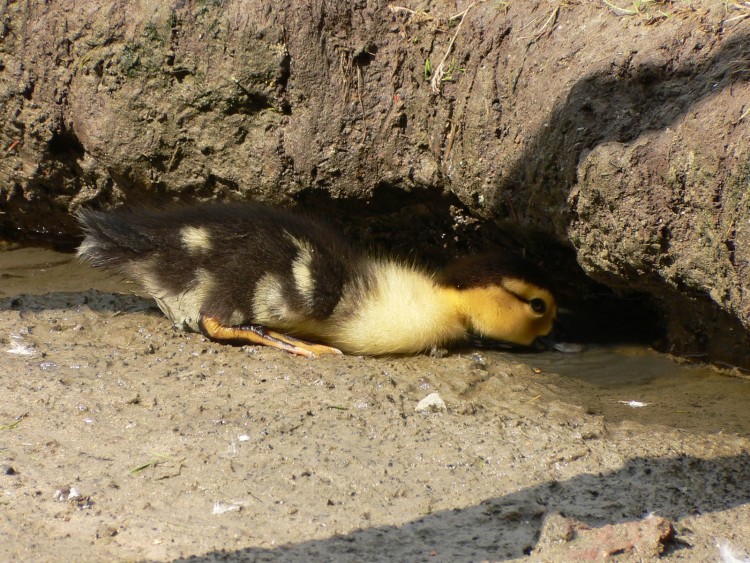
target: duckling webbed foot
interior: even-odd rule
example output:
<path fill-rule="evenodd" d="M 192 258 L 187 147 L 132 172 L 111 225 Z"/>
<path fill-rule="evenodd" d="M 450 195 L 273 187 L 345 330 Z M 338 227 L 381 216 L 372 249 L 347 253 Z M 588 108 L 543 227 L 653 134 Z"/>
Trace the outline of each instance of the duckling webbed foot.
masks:
<path fill-rule="evenodd" d="M 314 357 L 325 354 L 342 355 L 341 351 L 335 348 L 319 344 L 310 343 L 257 325 L 249 325 L 231 326 L 223 325 L 218 319 L 201 315 L 199 321 L 199 326 L 204 335 L 216 341 L 233 342 L 264 345 L 283 350 L 289 353 L 306 357 Z"/>

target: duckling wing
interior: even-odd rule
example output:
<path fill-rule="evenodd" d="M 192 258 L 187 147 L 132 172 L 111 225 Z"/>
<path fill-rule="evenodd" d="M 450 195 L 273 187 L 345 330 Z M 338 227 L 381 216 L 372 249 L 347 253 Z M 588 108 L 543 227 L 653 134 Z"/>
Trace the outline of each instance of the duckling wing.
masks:
<path fill-rule="evenodd" d="M 251 204 L 214 204 L 161 211 L 149 210 L 132 210 L 113 213 L 85 212 L 80 217 L 87 236 L 78 253 L 95 265 L 114 269 L 141 283 L 175 324 L 198 331 L 201 314 L 213 318 L 223 325 L 257 324 L 308 336 L 316 336 L 339 302 L 344 287 L 356 272 L 359 256 L 330 229 L 315 221 L 293 213 Z"/>

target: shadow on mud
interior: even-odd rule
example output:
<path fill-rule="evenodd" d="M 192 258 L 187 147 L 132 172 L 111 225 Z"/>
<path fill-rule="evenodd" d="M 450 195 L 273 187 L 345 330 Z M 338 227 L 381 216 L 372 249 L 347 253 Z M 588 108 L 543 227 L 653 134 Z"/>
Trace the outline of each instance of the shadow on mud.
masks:
<path fill-rule="evenodd" d="M 538 542 L 545 516 L 559 514 L 593 527 L 639 520 L 652 513 L 671 520 L 729 509 L 750 502 L 750 454 L 709 459 L 687 456 L 666 459 L 634 458 L 615 472 L 579 475 L 565 481 L 549 481 L 505 496 L 489 499 L 468 508 L 437 512 L 400 526 L 383 526 L 358 530 L 349 534 L 268 549 L 250 548 L 234 551 L 220 551 L 179 560 L 186 561 L 246 560 L 251 561 L 339 561 L 372 560 L 372 553 L 380 553 L 378 560 L 417 561 L 436 556 L 438 561 L 500 560 L 520 557 L 530 554 Z M 689 544 L 679 538 L 669 549 L 683 549 Z"/>
<path fill-rule="evenodd" d="M 97 290 L 86 290 L 86 291 L 52 292 L 41 294 L 21 294 L 10 298 L 0 299 L 0 311 L 6 311 L 10 310 L 36 312 L 47 310 L 53 310 L 76 309 L 84 306 L 94 312 L 107 313 L 152 311 L 161 315 L 153 299 L 135 295 L 105 292 Z"/>
<path fill-rule="evenodd" d="M 494 203 L 497 217 L 532 218 L 531 224 L 548 228 L 556 224 L 560 233 L 564 233 L 569 218 L 565 202 L 577 180 L 577 169 L 583 155 L 598 146 L 612 142 L 630 143 L 648 131 L 667 129 L 701 102 L 736 83 L 748 81 L 749 75 L 740 71 L 750 63 L 747 47 L 749 36 L 741 34 L 727 40 L 724 46 L 712 57 L 696 57 L 678 68 L 671 67 L 665 60 L 637 67 L 630 66 L 632 57 L 619 66 L 614 63 L 606 72 L 596 72 L 579 79 L 571 88 L 566 97 L 557 102 L 548 119 L 548 123 L 530 144 L 528 149 L 501 183 L 498 193 L 511 195 Z M 557 204 L 539 205 L 540 200 Z M 548 214 L 549 209 L 556 209 L 556 213 Z"/>

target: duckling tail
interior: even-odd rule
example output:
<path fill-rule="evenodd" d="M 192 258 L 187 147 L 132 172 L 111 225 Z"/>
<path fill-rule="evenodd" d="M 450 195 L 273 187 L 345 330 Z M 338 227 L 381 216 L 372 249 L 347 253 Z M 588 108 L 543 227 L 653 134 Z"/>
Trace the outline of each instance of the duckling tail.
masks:
<path fill-rule="evenodd" d="M 87 260 L 96 267 L 115 268 L 132 259 L 143 256 L 153 250 L 153 242 L 137 226 L 136 222 L 130 221 L 127 213 L 109 213 L 90 210 L 83 210 L 78 213 L 77 217 L 86 236 L 77 251 L 79 257 Z"/>

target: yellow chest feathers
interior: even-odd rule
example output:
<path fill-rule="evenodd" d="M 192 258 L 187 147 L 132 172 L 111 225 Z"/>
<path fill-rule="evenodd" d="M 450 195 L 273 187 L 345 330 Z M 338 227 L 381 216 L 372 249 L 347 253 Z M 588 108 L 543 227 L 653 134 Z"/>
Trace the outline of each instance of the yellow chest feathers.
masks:
<path fill-rule="evenodd" d="M 331 319 L 329 338 L 331 344 L 348 353 L 361 354 L 415 353 L 437 345 L 442 345 L 466 336 L 466 330 L 451 294 L 435 284 L 429 276 L 415 269 L 396 263 L 384 261 L 372 264 L 372 277 L 368 288 L 345 295 Z"/>

